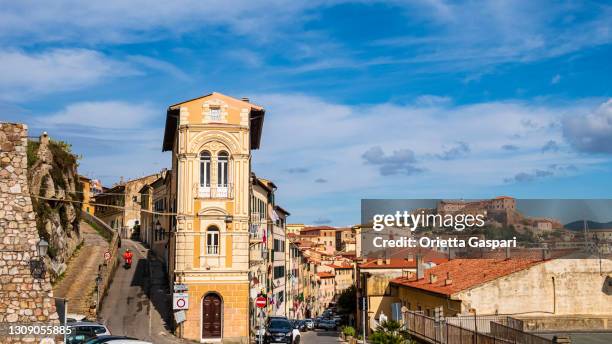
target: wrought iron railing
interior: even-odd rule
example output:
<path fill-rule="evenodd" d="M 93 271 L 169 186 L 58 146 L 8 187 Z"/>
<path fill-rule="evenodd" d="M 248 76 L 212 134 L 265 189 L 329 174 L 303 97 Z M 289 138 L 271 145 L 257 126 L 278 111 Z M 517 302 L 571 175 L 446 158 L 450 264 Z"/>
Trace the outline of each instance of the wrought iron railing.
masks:
<path fill-rule="evenodd" d="M 219 199 L 234 198 L 234 189 L 232 184 L 228 184 L 226 185 L 222 185 L 200 186 L 198 188 L 198 198 L 215 198 Z"/>

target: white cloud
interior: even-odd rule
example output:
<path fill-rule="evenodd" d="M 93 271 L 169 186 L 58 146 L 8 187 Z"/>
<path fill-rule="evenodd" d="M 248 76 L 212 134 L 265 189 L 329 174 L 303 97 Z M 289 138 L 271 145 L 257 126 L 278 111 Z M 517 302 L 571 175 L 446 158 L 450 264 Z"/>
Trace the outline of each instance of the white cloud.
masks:
<path fill-rule="evenodd" d="M 62 110 L 56 113 L 43 117 L 41 122 L 47 125 L 64 126 L 80 126 L 89 128 L 134 130 L 138 129 L 156 116 L 163 116 L 163 113 L 156 108 L 149 104 L 134 104 L 126 102 L 116 101 L 102 101 L 98 102 L 81 102 L 68 105 Z"/>
<path fill-rule="evenodd" d="M 551 140 L 561 145 L 565 140 L 559 123 L 564 115 L 581 113 L 589 107 L 583 103 L 543 104 L 521 101 L 490 102 L 465 105 L 437 106 L 401 105 L 389 103 L 350 106 L 303 95 L 272 94 L 253 97 L 254 102 L 265 105 L 267 111 L 261 150 L 253 160 L 256 172 L 274 179 L 283 198 L 295 202 L 300 199 L 325 195 L 348 194 L 352 197 L 392 197 L 405 196 L 408 189 L 412 195 L 431 196 L 501 186 L 518 174 L 517 182 L 528 181 L 521 173 L 536 173 L 539 178 L 560 176 L 577 173 L 573 170 L 556 170 L 551 173 L 538 173 L 533 171 L 547 171 L 551 165 L 563 166 L 571 164 L 578 167 L 580 173 L 587 172 L 607 159 L 584 156 L 570 149 L 542 150 Z M 381 161 L 389 164 L 395 152 L 412 152 L 403 171 L 411 167 L 418 168 L 421 173 L 386 173 L 381 177 L 381 164 L 365 164 L 364 152 L 370 162 L 374 161 L 372 147 L 381 147 L 377 151 L 382 152 Z M 303 166 L 309 168 L 298 178 L 286 172 L 286 166 Z M 326 184 L 312 183 L 319 177 L 334 181 Z"/>
<path fill-rule="evenodd" d="M 551 3 L 544 1 L 529 1 L 447 2 L 433 0 L 411 2 L 395 1 L 397 5 L 405 8 L 405 13 L 413 21 L 419 21 L 431 28 L 424 36 L 403 36 L 389 37 L 373 42 L 375 46 L 385 46 L 395 48 L 397 52 L 392 61 L 411 64 L 428 63 L 436 66 L 429 66 L 429 72 L 476 70 L 480 73 L 487 71 L 487 67 L 508 63 L 521 63 L 535 61 L 577 52 L 592 47 L 612 43 L 612 23 L 609 19 L 612 12 L 612 7 L 605 4 L 591 4 L 587 5 Z M 586 10 L 591 11 L 595 14 L 586 17 L 575 15 Z"/>
<path fill-rule="evenodd" d="M 144 0 L 124 1 L 120 0 L 90 1 L 61 0 L 56 2 L 51 6 L 43 6 L 31 1 L 8 2 L 3 4 L 3 10 L 0 16 L 0 41 L 15 41 L 26 38 L 30 40 L 26 43 L 47 42 L 76 42 L 90 44 L 101 43 L 120 43 L 144 41 L 176 36 L 195 29 L 223 27 L 237 34 L 254 36 L 260 39 L 269 39 L 280 25 L 290 23 L 297 24 L 303 11 L 318 5 L 320 1 L 297 1 L 287 2 L 278 0 L 258 1 L 241 0 L 237 1 L 212 0 L 208 1 L 189 0 L 169 1 L 148 1 Z"/>
<path fill-rule="evenodd" d="M 55 49 L 38 53 L 29 53 L 19 50 L 0 50 L 0 98 L 6 100 L 23 99 L 35 95 L 49 94 L 60 91 L 72 90 L 92 85 L 106 79 L 123 75 L 130 75 L 136 73 L 125 64 L 111 59 L 102 54 L 91 50 L 83 49 Z"/>
<path fill-rule="evenodd" d="M 599 105 L 595 110 L 590 111 L 585 109 L 582 113 L 567 115 L 563 121 L 563 132 L 566 139 L 575 147 L 581 151 L 592 153 L 612 153 L 612 98 Z"/>
<path fill-rule="evenodd" d="M 558 74 L 556 74 L 551 80 L 551 84 L 556 85 L 554 84 L 558 84 L 561 80 L 561 76 Z"/>

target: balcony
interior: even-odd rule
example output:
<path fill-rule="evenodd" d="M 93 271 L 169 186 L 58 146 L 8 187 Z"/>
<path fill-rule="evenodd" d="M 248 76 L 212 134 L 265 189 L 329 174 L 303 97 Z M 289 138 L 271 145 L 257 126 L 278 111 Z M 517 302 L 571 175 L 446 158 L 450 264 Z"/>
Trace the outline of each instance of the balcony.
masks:
<path fill-rule="evenodd" d="M 220 185 L 208 186 L 204 187 L 199 185 L 198 192 L 198 198 L 215 199 L 228 199 L 233 198 L 234 194 L 234 189 L 232 183 L 227 185 Z"/>
<path fill-rule="evenodd" d="M 263 242 L 263 235 L 266 227 L 264 225 L 256 223 L 252 223 L 250 224 L 249 233 L 249 239 L 251 243 L 259 243 Z"/>

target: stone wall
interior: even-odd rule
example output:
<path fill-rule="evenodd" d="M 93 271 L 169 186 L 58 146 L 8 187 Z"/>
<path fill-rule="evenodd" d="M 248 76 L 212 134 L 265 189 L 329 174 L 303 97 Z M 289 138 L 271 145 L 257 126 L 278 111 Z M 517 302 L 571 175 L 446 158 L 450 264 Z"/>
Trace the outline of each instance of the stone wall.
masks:
<path fill-rule="evenodd" d="M 50 281 L 48 277 L 40 279 L 34 278 L 30 270 L 30 261 L 38 258 L 36 245 L 40 239 L 36 228 L 36 221 L 29 192 L 27 176 L 27 158 L 26 154 L 27 140 L 27 126 L 23 124 L 0 123 L 0 255 L 0 323 L 48 323 L 57 321 L 58 317 L 55 309 Z M 2 335 L 1 343 L 12 342 Z"/>

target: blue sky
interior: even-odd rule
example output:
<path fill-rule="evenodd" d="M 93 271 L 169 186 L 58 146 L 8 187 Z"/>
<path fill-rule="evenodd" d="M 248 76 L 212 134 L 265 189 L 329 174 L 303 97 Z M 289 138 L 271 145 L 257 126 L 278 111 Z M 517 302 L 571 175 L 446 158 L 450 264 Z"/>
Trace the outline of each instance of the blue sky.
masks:
<path fill-rule="evenodd" d="M 166 106 L 213 91 L 239 97 L 246 96 L 267 109 L 261 150 L 254 153 L 254 171 L 279 184 L 278 202 L 292 213 L 292 222 L 343 225 L 359 222 L 360 198 L 478 198 L 504 194 L 532 198 L 610 198 L 612 194 L 612 44 L 612 6 L 605 2 L 491 1 L 487 2 L 405 1 L 181 1 L 170 2 L 126 1 L 56 1 L 43 7 L 31 1 L 3 2 L 0 19 L 0 119 L 29 123 L 32 136 L 46 129 L 51 136 L 68 141 L 82 157 L 80 172 L 110 185 L 120 179 L 151 173 L 169 165 L 170 156 L 160 152 Z"/>

